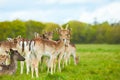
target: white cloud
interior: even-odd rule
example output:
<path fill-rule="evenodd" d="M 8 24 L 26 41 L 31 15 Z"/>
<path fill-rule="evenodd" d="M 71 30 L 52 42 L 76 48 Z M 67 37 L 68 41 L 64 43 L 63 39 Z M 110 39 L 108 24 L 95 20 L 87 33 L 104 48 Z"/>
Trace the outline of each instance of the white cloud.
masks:
<path fill-rule="evenodd" d="M 10 16 L 10 20 L 18 19 L 27 20 L 31 19 L 38 20 L 43 20 L 43 21 L 47 20 L 47 18 L 51 15 L 51 11 L 47 11 L 37 10 L 31 10 L 29 11 L 20 11 L 14 12 L 10 15 L 8 16 Z"/>
<path fill-rule="evenodd" d="M 97 17 L 98 22 L 102 22 L 108 20 L 106 21 L 111 21 L 111 19 L 115 19 L 120 20 L 120 14 L 119 16 L 120 12 L 120 2 L 114 2 L 116 3 L 112 3 L 105 6 L 101 7 L 100 8 L 95 10 L 95 11 L 92 12 L 84 11 L 81 15 L 79 20 L 82 21 L 88 22 L 92 23 L 95 17 L 96 19 Z"/>
<path fill-rule="evenodd" d="M 92 2 L 90 3 L 95 3 L 104 2 L 101 0 L 39 0 L 38 3 L 51 4 L 59 3 L 60 4 L 67 4 L 80 3 L 87 3 Z"/>
<path fill-rule="evenodd" d="M 44 6 L 43 7 L 44 9 L 39 8 L 39 6 L 32 8 L 32 5 L 30 9 L 25 8 L 24 10 L 22 9 L 20 9 L 20 10 L 16 8 L 16 9 L 11 11 L 11 10 L 6 11 L 2 10 L 0 12 L 0 21 L 9 20 L 19 19 L 24 20 L 28 20 L 30 19 L 37 20 L 45 22 L 49 22 L 53 21 L 51 22 L 63 23 L 68 22 L 70 20 L 78 20 L 86 22 L 88 22 L 92 23 L 95 17 L 96 17 L 99 22 L 105 21 L 106 20 L 110 21 L 110 19 L 115 19 L 120 20 L 120 15 L 119 17 L 120 11 L 120 2 L 116 2 L 112 3 L 112 2 L 109 4 L 105 4 L 107 5 L 100 7 L 102 6 L 96 6 L 98 7 L 94 9 L 96 10 L 88 10 L 88 7 L 91 7 L 91 5 L 81 6 L 83 7 L 79 6 L 77 7 L 79 8 L 77 8 L 73 6 L 73 8 L 68 7 L 70 6 L 64 8 L 60 8 L 55 6 L 57 8 L 50 8 L 46 9 L 46 8 L 46 5 Z M 58 3 L 63 4 L 82 3 L 85 3 L 93 1 L 98 3 L 99 2 L 103 0 L 44 0 L 46 1 L 42 0 L 36 0 L 36 2 L 40 1 L 42 5 L 43 2 L 43 6 L 45 4 L 52 4 Z M 18 2 L 15 0 L 10 0 L 16 4 L 17 3 L 19 3 L 19 0 Z M 8 1 L 7 3 L 5 2 L 9 0 L 3 0 L 2 4 L 3 3 L 4 4 L 6 3 L 7 5 Z M 23 2 L 23 0 L 21 0 L 21 5 Z M 20 7 L 19 5 L 15 7 Z M 21 7 L 26 7 L 25 5 Z M 33 1 L 31 0 L 30 0 L 31 2 Z M 26 1 L 25 4 L 27 4 Z M 54 5 L 52 6 L 54 7 Z M 1 3 L 1 0 L 0 1 Z"/>

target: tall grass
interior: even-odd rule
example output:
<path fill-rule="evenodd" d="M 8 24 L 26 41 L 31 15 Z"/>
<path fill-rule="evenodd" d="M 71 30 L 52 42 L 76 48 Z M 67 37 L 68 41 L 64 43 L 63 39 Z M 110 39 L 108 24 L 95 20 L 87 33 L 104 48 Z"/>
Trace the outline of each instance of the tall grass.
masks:
<path fill-rule="evenodd" d="M 47 74 L 46 70 L 46 66 L 40 67 L 39 70 L 39 78 L 31 78 L 31 74 L 27 75 L 28 74 L 25 74 L 26 69 L 25 68 L 24 74 L 21 75 L 20 72 L 20 65 L 18 62 L 18 68 L 16 74 L 12 75 L 13 76 L 6 75 L 0 76 L 0 80 L 120 80 L 120 45 L 116 45 L 98 44 L 78 44 L 77 46 L 76 44 L 77 50 L 77 55 L 80 56 L 80 60 L 79 64 L 75 66 L 73 63 L 73 59 L 71 57 L 71 64 L 67 66 L 64 67 L 66 68 L 62 68 L 62 72 L 61 73 L 58 71 L 54 74 L 53 75 L 49 74 Z"/>

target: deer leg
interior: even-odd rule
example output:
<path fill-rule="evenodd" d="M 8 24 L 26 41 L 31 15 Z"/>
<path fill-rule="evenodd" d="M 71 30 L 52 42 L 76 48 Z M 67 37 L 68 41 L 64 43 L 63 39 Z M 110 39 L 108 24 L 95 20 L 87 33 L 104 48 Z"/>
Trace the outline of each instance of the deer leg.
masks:
<path fill-rule="evenodd" d="M 56 64 L 55 62 L 53 66 L 54 72 L 55 73 L 56 68 Z"/>
<path fill-rule="evenodd" d="M 58 68 L 61 73 L 61 67 L 60 66 L 61 60 L 59 56 L 58 63 Z"/>
<path fill-rule="evenodd" d="M 49 65 L 51 72 L 52 75 L 53 73 L 53 57 L 51 57 L 50 60 Z"/>
<path fill-rule="evenodd" d="M 66 59 L 66 65 L 70 64 L 70 53 L 68 53 L 68 55 Z"/>
<path fill-rule="evenodd" d="M 35 68 L 36 76 L 37 78 L 38 76 L 38 68 L 39 60 L 36 60 Z"/>
<path fill-rule="evenodd" d="M 29 69 L 30 67 L 29 62 L 26 62 L 27 71 L 27 75 L 28 74 L 30 70 Z"/>
<path fill-rule="evenodd" d="M 74 53 L 73 52 L 74 63 L 76 66 L 76 60 L 75 57 L 76 59 L 76 54 Z"/>
<path fill-rule="evenodd" d="M 24 62 L 25 61 L 21 61 L 21 74 L 23 74 Z"/>
<path fill-rule="evenodd" d="M 65 59 L 65 64 L 67 67 L 68 63 L 69 53 L 67 53 Z"/>
<path fill-rule="evenodd" d="M 66 52 L 63 56 L 63 60 L 64 58 L 62 65 L 63 65 L 63 69 L 64 68 L 66 57 Z"/>
<path fill-rule="evenodd" d="M 63 55 L 63 54 L 62 52 L 59 56 L 58 63 L 58 68 L 61 73 L 61 69 L 60 65 Z"/>
<path fill-rule="evenodd" d="M 34 76 L 34 68 L 35 67 L 31 66 L 31 73 L 32 71 L 31 75 L 32 73 L 32 79 Z"/>
<path fill-rule="evenodd" d="M 36 67 L 35 70 L 36 73 L 36 77 L 38 77 L 38 67 Z"/>
<path fill-rule="evenodd" d="M 47 69 L 47 73 L 49 73 L 49 66 Z"/>

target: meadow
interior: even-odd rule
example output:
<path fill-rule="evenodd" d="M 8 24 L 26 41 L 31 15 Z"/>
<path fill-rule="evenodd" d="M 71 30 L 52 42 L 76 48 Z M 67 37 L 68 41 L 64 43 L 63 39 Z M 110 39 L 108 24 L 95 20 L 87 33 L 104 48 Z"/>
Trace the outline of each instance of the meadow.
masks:
<path fill-rule="evenodd" d="M 71 59 L 71 64 L 62 68 L 62 72 L 57 71 L 55 74 L 51 75 L 52 74 L 47 74 L 46 67 L 47 66 L 43 65 L 39 68 L 39 78 L 32 78 L 30 73 L 28 76 L 25 72 L 26 70 L 25 68 L 24 74 L 20 74 L 20 63 L 18 63 L 18 67 L 17 71 L 14 75 L 10 76 L 6 75 L 0 76 L 0 80 L 120 80 L 120 45 L 116 45 L 110 44 L 112 45 L 104 44 L 78 44 L 76 45 L 77 49 L 77 54 L 80 58 L 78 65 L 75 65 L 74 66 L 72 56 Z"/>

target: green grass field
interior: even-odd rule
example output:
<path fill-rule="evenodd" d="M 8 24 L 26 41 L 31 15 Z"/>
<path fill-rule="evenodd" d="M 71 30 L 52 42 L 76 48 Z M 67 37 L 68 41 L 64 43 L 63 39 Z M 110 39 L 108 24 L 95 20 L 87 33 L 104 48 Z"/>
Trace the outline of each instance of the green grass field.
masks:
<path fill-rule="evenodd" d="M 71 60 L 71 64 L 62 69 L 62 71 L 61 73 L 57 71 L 54 75 L 47 74 L 45 66 L 44 65 L 44 69 L 42 66 L 42 70 L 41 72 L 41 67 L 39 73 L 39 78 L 31 78 L 31 74 L 27 75 L 26 73 L 25 75 L 25 71 L 21 76 L 20 71 L 20 65 L 18 65 L 18 68 L 17 73 L 12 76 L 5 75 L 1 76 L 0 75 L 0 80 L 120 80 L 120 45 L 115 45 L 99 44 L 78 44 L 80 45 L 76 45 L 77 49 L 77 55 L 81 56 L 80 57 L 80 61 L 78 65 L 76 67 L 73 63 L 72 57 Z"/>

